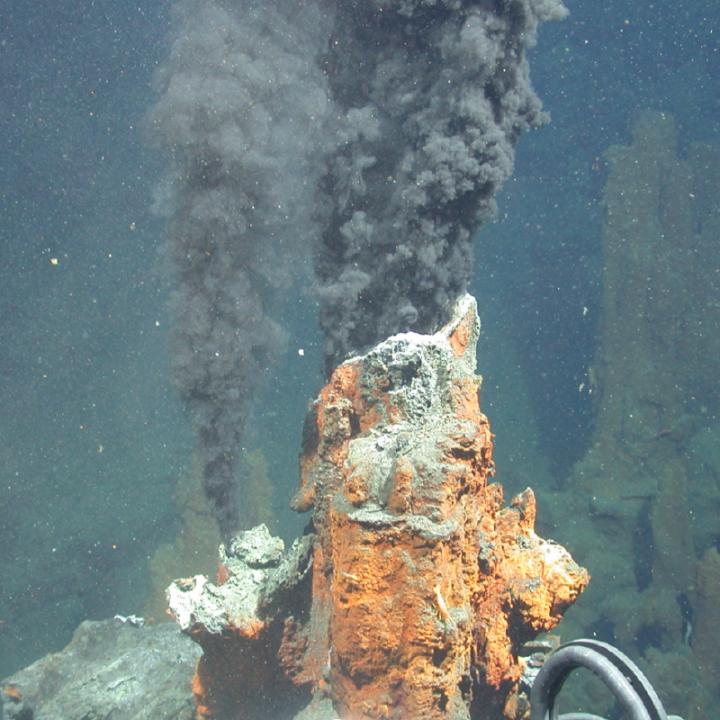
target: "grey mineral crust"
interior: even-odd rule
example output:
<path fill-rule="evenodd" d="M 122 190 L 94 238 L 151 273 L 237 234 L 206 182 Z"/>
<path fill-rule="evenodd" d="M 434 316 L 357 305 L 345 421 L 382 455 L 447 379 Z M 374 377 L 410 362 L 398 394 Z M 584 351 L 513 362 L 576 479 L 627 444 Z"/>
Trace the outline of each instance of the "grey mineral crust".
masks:
<path fill-rule="evenodd" d="M 270 621 L 277 610 L 276 600 L 283 592 L 296 586 L 309 570 L 311 553 L 314 536 L 309 533 L 296 540 L 286 552 L 282 539 L 271 536 L 265 525 L 260 525 L 250 530 L 239 533 L 232 541 L 228 552 L 222 544 L 219 551 L 221 564 L 229 570 L 229 578 L 223 584 L 216 584 L 203 576 L 177 580 L 170 585 L 167 591 L 168 605 L 183 631 L 192 632 L 201 629 L 212 635 L 221 635 L 229 626 L 241 632 L 250 631 L 260 623 Z"/>
<path fill-rule="evenodd" d="M 192 720 L 195 714 L 190 682 L 201 650 L 172 623 L 140 627 L 129 622 L 114 619 L 102 621 L 85 621 L 76 630 L 70 643 L 60 652 L 50 654 L 0 682 L 0 696 L 4 696 L 4 707 L 0 706 L 0 720 L 187 720 Z"/>

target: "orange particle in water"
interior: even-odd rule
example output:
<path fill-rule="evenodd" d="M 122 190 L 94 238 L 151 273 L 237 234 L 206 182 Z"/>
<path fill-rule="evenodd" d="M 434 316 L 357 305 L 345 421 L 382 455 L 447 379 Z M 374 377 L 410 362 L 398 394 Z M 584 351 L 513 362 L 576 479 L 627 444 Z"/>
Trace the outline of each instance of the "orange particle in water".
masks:
<path fill-rule="evenodd" d="M 10 685 L 3 688 L 3 692 L 5 696 L 13 700 L 18 701 L 22 700 L 22 693 L 18 687 L 13 685 Z"/>

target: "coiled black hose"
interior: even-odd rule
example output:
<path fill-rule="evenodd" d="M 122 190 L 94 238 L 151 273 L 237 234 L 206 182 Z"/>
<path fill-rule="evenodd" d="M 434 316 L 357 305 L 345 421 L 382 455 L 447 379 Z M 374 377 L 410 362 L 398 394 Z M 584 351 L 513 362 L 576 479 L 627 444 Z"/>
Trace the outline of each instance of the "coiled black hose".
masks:
<path fill-rule="evenodd" d="M 591 639 L 579 639 L 561 646 L 548 657 L 536 677 L 531 690 L 531 720 L 605 720 L 600 716 L 587 713 L 570 713 L 559 715 L 556 706 L 557 697 L 565 681 L 573 670 L 583 667 L 598 676 L 614 695 L 628 720 L 683 720 L 676 716 L 668 716 L 654 689 L 639 668 L 626 656 L 611 645 Z"/>

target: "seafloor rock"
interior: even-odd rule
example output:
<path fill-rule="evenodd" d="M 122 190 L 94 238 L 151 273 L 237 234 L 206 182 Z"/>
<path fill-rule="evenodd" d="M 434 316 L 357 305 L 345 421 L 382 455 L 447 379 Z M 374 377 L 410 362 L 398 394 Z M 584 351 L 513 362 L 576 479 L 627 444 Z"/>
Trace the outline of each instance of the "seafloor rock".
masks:
<path fill-rule="evenodd" d="M 523 643 L 555 625 L 589 580 L 562 547 L 539 538 L 534 532 L 535 500 L 528 489 L 503 510 L 501 486 L 487 483 L 493 471 L 492 433 L 479 407 L 480 378 L 475 375 L 475 349 L 479 328 L 474 299 L 467 295 L 458 302 L 452 321 L 435 335 L 401 334 L 388 339 L 363 356 L 350 359 L 337 368 L 310 412 L 305 428 L 300 488 L 292 504 L 299 511 L 313 510 L 312 533 L 303 537 L 286 556 L 264 527 L 242 534 L 221 555 L 221 578 L 216 586 L 202 577 L 174 583 L 169 590 L 170 605 L 184 629 L 205 649 L 194 683 L 201 717 L 244 719 L 257 718 L 430 719 L 490 719 L 527 717 L 527 701 L 520 686 L 525 662 L 518 655 Z"/>
<path fill-rule="evenodd" d="M 5 720 L 81 720 L 108 718 L 115 720 L 191 720 L 195 715 L 190 683 L 200 650 L 170 623 L 144 627 L 130 618 L 94 622 L 84 621 L 74 633 L 72 640 L 63 651 L 48 655 L 0 683 L 0 719 Z"/>

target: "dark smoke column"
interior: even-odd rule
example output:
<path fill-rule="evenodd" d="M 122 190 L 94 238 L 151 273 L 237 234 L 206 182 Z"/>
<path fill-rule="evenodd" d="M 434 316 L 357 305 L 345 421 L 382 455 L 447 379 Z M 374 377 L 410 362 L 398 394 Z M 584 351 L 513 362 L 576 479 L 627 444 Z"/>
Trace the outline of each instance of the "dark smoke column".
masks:
<path fill-rule="evenodd" d="M 275 320 L 278 296 L 289 291 L 293 278 L 312 255 L 306 244 L 319 233 L 313 217 L 324 149 L 322 127 L 328 103 L 325 79 L 316 60 L 320 49 L 327 46 L 330 19 L 314 7 L 297 0 L 181 0 L 174 5 L 175 24 L 169 56 L 157 74 L 159 99 L 147 121 L 159 144 L 171 154 L 173 166 L 160 202 L 169 218 L 164 250 L 176 285 L 171 300 L 174 319 L 172 354 L 177 385 L 191 412 L 203 468 L 205 490 L 225 537 L 237 529 L 241 495 L 237 497 L 237 481 L 247 420 L 258 385 L 283 347 L 284 333 Z"/>
<path fill-rule="evenodd" d="M 538 22 L 566 14 L 558 0 L 180 0 L 174 6 L 176 26 L 168 58 L 158 73 L 159 100 L 149 115 L 149 124 L 174 161 L 163 204 L 169 217 L 165 251 L 175 278 L 173 359 L 177 384 L 192 413 L 204 470 L 204 484 L 224 536 L 237 528 L 236 484 L 246 422 L 259 381 L 282 349 L 283 333 L 275 321 L 278 296 L 291 290 L 291 280 L 314 255 L 328 372 L 350 352 L 363 350 L 401 330 L 431 331 L 447 320 L 448 309 L 465 288 L 471 272 L 471 234 L 493 211 L 493 196 L 512 170 L 514 145 L 522 131 L 545 119 L 529 82 L 525 50 L 534 43 Z"/>
<path fill-rule="evenodd" d="M 331 90 L 341 117 L 324 189 L 334 198 L 332 217 L 317 256 L 317 271 L 321 285 L 321 324 L 326 336 L 326 362 L 328 372 L 349 353 L 363 350 L 393 333 L 411 329 L 427 333 L 446 320 L 449 307 L 466 287 L 472 268 L 471 235 L 493 213 L 495 193 L 512 172 L 515 142 L 523 131 L 544 121 L 540 103 L 530 84 L 525 51 L 534 44 L 539 21 L 562 18 L 568 13 L 559 0 L 340 0 L 336 5 L 335 24 L 327 64 Z"/>

